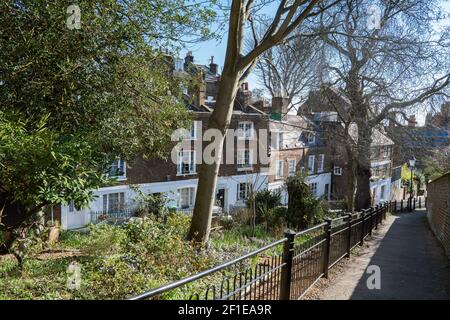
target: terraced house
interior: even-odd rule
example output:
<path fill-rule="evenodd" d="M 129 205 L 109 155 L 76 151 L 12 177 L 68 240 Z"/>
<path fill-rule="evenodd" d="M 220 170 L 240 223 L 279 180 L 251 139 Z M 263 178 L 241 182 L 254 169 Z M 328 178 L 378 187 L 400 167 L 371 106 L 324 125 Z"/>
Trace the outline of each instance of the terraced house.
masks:
<path fill-rule="evenodd" d="M 107 214 L 132 210 L 135 202 L 136 193 L 130 188 L 130 184 L 138 187 L 146 194 L 164 194 L 168 200 L 168 206 L 187 213 L 192 212 L 197 188 L 199 166 L 202 160 L 202 150 L 210 142 L 202 142 L 207 122 L 214 108 L 220 77 L 217 66 L 212 59 L 209 65 L 195 65 L 193 55 L 189 52 L 184 60 L 174 59 L 174 73 L 178 76 L 189 73 L 195 75 L 200 80 L 197 85 L 185 89 L 186 107 L 193 116 L 194 120 L 191 128 L 187 130 L 179 143 L 174 142 L 174 148 L 167 160 L 138 158 L 131 164 L 119 159 L 111 165 L 110 175 L 115 176 L 118 182 L 114 185 L 101 188 L 94 192 L 96 198 L 87 208 L 79 210 L 72 205 L 52 209 L 54 218 L 61 219 L 62 227 L 66 229 L 80 228 L 91 221 L 94 213 L 101 212 Z M 244 206 L 251 190 L 267 189 L 268 160 L 263 163 L 259 160 L 267 154 L 267 150 L 258 150 L 259 132 L 268 132 L 268 114 L 251 105 L 251 93 L 247 84 L 243 84 L 236 97 L 230 128 L 234 135 L 227 139 L 223 152 L 223 159 L 216 188 L 216 203 L 215 212 L 232 211 L 234 207 Z M 261 140 L 268 139 L 266 134 Z"/>

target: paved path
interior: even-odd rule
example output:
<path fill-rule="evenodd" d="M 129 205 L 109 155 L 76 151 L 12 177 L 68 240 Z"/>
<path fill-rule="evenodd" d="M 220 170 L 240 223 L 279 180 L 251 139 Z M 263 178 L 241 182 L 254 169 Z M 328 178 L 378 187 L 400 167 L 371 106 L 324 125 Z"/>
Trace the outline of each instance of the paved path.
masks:
<path fill-rule="evenodd" d="M 426 214 L 424 210 L 418 210 L 414 213 L 406 213 L 389 217 L 384 224 L 364 248 L 350 260 L 343 274 L 337 275 L 327 288 L 319 295 L 319 299 L 450 299 L 450 260 L 446 257 L 442 248 L 435 238 L 428 226 L 426 219 Z M 376 265 L 380 267 L 381 273 L 381 290 L 368 290 L 366 283 L 367 279 L 370 275 L 366 273 L 366 268 L 370 265 Z"/>

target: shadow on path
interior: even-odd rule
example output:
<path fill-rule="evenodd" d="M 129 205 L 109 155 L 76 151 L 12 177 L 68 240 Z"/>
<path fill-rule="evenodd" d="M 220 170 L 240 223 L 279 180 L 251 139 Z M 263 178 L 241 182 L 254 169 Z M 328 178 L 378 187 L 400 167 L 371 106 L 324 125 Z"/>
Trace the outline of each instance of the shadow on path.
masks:
<path fill-rule="evenodd" d="M 378 248 L 371 258 L 369 264 L 379 266 L 381 270 L 381 289 L 368 290 L 366 282 L 370 275 L 364 272 L 353 291 L 350 298 L 351 299 L 450 299 L 450 260 L 446 257 L 442 248 L 428 226 L 425 210 L 418 210 L 414 213 L 406 213 L 393 216 L 394 221 L 382 239 Z"/>

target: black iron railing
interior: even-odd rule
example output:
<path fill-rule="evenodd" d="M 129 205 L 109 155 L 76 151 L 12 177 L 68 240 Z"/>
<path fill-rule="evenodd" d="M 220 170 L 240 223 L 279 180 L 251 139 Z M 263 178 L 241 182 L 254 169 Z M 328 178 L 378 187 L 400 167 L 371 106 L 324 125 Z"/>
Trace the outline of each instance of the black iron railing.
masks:
<path fill-rule="evenodd" d="M 135 215 L 135 211 L 130 209 L 122 209 L 124 210 L 112 211 L 108 212 L 104 211 L 91 211 L 90 214 L 90 222 L 94 224 L 96 224 L 102 222 L 102 221 L 117 222 L 119 223 L 127 220 Z"/>
<path fill-rule="evenodd" d="M 387 212 L 399 212 L 408 209 L 423 208 L 426 203 L 426 198 L 414 198 L 407 202 L 394 201 L 386 202 L 354 214 L 349 214 L 333 220 L 329 219 L 322 223 L 306 230 L 297 233 L 290 230 L 286 231 L 284 238 L 231 261 L 202 272 L 133 297 L 132 300 L 149 299 L 164 299 L 168 298 L 189 299 L 256 300 L 301 299 L 308 290 L 314 286 L 321 277 L 328 277 L 328 271 L 345 257 L 349 257 L 353 248 L 364 243 L 366 237 L 372 235 L 372 231 L 378 227 L 386 217 Z"/>

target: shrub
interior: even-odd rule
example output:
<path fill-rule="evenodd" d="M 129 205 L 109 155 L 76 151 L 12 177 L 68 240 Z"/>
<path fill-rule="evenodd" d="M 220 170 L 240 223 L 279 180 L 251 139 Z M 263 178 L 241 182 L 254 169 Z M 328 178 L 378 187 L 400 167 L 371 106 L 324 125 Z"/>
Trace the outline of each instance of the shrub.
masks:
<path fill-rule="evenodd" d="M 300 175 L 296 175 L 289 178 L 286 183 L 288 189 L 289 199 L 287 217 L 289 224 L 294 228 L 301 230 L 311 226 L 322 221 L 327 211 L 327 204 L 321 199 L 316 198 L 312 195 L 308 185 L 304 181 L 304 177 Z"/>
<path fill-rule="evenodd" d="M 254 193 L 254 196 L 250 198 L 247 202 L 247 207 L 251 207 L 254 200 L 255 205 L 256 217 L 256 224 L 264 222 L 269 222 L 265 219 L 268 215 L 268 212 L 276 207 L 281 205 L 281 195 L 278 190 L 274 191 L 269 190 L 265 189 Z"/>

